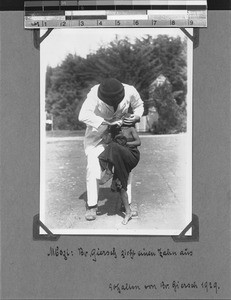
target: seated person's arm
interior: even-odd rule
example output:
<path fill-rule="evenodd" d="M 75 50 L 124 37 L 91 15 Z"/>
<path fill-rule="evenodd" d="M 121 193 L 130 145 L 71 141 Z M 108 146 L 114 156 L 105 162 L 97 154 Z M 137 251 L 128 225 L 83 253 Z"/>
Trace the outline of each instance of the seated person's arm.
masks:
<path fill-rule="evenodd" d="M 131 133 L 133 137 L 134 140 L 132 141 L 127 142 L 127 145 L 132 146 L 139 146 L 141 145 L 141 141 L 137 132 L 135 128 L 133 127 L 131 127 Z"/>

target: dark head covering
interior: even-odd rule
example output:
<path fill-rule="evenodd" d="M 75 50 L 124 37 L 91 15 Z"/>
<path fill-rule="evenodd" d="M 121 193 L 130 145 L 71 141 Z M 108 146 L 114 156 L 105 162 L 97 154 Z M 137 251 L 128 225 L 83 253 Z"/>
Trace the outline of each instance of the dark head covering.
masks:
<path fill-rule="evenodd" d="M 100 99 L 107 104 L 112 106 L 118 104 L 123 100 L 124 96 L 124 87 L 122 83 L 116 79 L 114 78 L 107 78 L 109 79 L 105 79 L 99 86 L 98 91 L 98 95 L 99 99 Z"/>

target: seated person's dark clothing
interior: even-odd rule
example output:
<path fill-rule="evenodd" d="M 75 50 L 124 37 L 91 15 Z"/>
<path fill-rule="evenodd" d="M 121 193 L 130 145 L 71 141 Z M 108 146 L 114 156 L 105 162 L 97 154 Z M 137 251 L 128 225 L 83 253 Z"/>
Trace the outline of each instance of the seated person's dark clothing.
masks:
<path fill-rule="evenodd" d="M 111 172 L 114 166 L 113 174 L 113 178 L 111 188 L 114 192 L 122 188 L 127 191 L 127 186 L 128 178 L 129 174 L 134 167 L 138 164 L 140 157 L 140 153 L 136 146 L 128 145 L 127 146 L 127 142 L 134 140 L 131 135 L 129 137 L 129 127 L 124 127 L 111 126 L 109 129 L 109 135 L 111 136 L 111 140 L 104 150 L 99 156 L 99 160 L 102 170 L 107 170 L 105 169 L 109 168 Z"/>

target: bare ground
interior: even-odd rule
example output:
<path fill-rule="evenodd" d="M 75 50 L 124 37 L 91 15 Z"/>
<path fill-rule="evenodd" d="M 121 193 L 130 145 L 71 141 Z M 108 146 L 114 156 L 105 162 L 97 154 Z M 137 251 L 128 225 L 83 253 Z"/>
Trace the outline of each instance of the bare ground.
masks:
<path fill-rule="evenodd" d="M 86 166 L 86 160 L 83 149 L 83 136 L 71 136 L 65 137 L 55 136 L 47 137 L 46 152 L 45 179 L 45 184 L 46 194 L 45 199 L 41 199 L 44 208 L 40 215 L 44 217 L 42 220 L 48 228 L 57 233 L 63 230 L 69 229 L 73 233 L 77 233 L 82 234 L 86 232 L 104 234 L 108 233 L 123 234 L 165 234 L 168 232 L 179 234 L 190 221 L 191 212 L 190 203 L 187 195 L 186 176 L 187 172 L 186 157 L 186 134 L 163 136 L 141 136 L 142 144 L 140 148 L 141 155 L 141 159 L 137 167 L 133 170 L 132 193 L 132 204 L 133 208 L 137 209 L 139 214 L 138 218 L 130 220 L 126 226 L 122 225 L 123 215 L 117 208 L 120 202 L 119 195 L 110 191 L 110 182 L 101 188 L 99 194 L 99 214 L 96 220 L 90 222 L 85 220 L 86 201 L 87 197 L 85 182 Z"/>

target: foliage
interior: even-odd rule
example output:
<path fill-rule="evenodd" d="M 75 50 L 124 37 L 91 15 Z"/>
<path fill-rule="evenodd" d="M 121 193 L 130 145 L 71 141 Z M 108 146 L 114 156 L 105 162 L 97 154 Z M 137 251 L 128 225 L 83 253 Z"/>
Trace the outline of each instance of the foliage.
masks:
<path fill-rule="evenodd" d="M 69 54 L 61 64 L 54 68 L 47 66 L 46 81 L 46 111 L 54 115 L 54 129 L 80 129 L 84 127 L 82 123 L 78 121 L 78 114 L 88 92 L 93 85 L 100 82 L 103 78 L 110 77 L 114 77 L 123 82 L 129 84 L 134 85 L 143 99 L 146 112 L 150 104 L 149 99 L 149 88 L 153 81 L 162 73 L 171 83 L 172 89 L 172 93 L 175 97 L 178 105 L 184 105 L 187 91 L 186 48 L 186 41 L 181 41 L 180 37 L 173 38 L 166 35 L 160 35 L 154 38 L 149 35 L 141 39 L 137 39 L 132 43 L 128 38 L 120 39 L 117 37 L 109 45 L 100 47 L 96 53 L 89 54 L 86 59 L 75 55 Z"/>
<path fill-rule="evenodd" d="M 172 91 L 171 84 L 166 81 L 161 85 L 157 86 L 153 94 L 154 105 L 157 111 L 159 116 L 158 123 L 153 125 L 153 133 L 160 134 L 186 132 L 186 106 L 184 105 L 179 106 L 174 98 Z"/>

